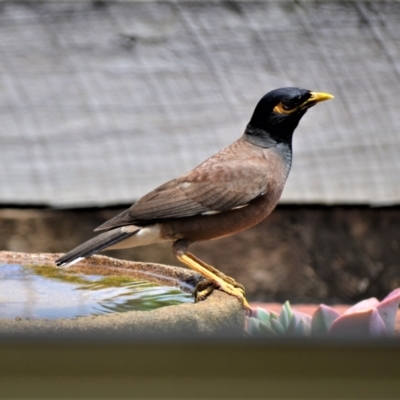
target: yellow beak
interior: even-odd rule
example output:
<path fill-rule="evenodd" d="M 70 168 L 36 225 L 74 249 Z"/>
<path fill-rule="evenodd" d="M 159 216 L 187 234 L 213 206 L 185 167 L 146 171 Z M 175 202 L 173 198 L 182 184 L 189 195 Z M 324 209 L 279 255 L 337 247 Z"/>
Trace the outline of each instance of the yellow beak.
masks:
<path fill-rule="evenodd" d="M 307 101 L 307 103 L 310 102 L 316 103 L 332 99 L 335 97 L 332 95 L 327 93 L 317 92 L 311 92 L 311 96 Z"/>

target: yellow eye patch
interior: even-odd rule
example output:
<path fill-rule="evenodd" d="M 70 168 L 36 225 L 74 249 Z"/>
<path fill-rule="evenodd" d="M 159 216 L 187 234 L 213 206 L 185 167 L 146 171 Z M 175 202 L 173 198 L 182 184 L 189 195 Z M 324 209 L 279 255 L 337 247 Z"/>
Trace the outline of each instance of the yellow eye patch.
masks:
<path fill-rule="evenodd" d="M 297 110 L 298 108 L 299 107 L 295 107 L 290 109 L 286 106 L 288 105 L 284 105 L 283 102 L 281 102 L 273 108 L 273 112 L 280 114 L 290 114 Z"/>

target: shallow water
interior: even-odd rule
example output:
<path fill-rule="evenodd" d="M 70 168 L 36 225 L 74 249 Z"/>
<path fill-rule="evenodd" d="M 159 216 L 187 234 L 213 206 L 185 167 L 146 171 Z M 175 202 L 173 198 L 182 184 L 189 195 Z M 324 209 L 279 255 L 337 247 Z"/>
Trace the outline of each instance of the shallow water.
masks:
<path fill-rule="evenodd" d="M 0 318 L 18 318 L 41 319 L 70 318 L 136 310 L 150 310 L 165 306 L 193 301 L 192 297 L 178 289 L 165 286 L 157 286 L 147 281 L 136 281 L 129 277 L 89 275 L 78 274 L 67 270 L 58 269 L 49 266 L 29 267 L 14 264 L 0 264 Z"/>

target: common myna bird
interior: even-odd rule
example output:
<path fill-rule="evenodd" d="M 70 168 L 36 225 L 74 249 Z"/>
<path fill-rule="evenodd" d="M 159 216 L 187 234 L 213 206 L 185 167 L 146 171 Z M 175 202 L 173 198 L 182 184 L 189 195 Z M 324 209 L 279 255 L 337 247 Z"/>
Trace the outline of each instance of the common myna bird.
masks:
<path fill-rule="evenodd" d="M 160 186 L 141 198 L 128 209 L 98 227 L 94 231 L 105 231 L 67 253 L 56 261 L 57 265 L 67 267 L 87 257 L 104 250 L 127 248 L 171 240 L 173 253 L 177 259 L 207 279 L 195 290 L 196 300 L 201 300 L 216 288 L 237 297 L 246 309 L 250 308 L 244 296 L 244 288 L 232 278 L 225 275 L 188 252 L 189 245 L 195 242 L 225 237 L 249 228 L 259 223 L 267 217 L 275 207 L 280 197 L 291 167 L 292 157 L 292 136 L 300 120 L 309 108 L 320 102 L 333 98 L 331 94 L 313 92 L 308 90 L 292 87 L 287 87 L 274 90 L 266 94 L 258 103 L 242 137 L 189 172 Z"/>

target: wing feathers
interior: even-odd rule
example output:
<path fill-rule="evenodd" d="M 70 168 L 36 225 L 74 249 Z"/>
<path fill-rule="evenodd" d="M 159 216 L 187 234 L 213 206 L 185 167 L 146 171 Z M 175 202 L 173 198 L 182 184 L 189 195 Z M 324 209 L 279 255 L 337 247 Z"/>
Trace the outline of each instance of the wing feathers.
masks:
<path fill-rule="evenodd" d="M 229 162 L 220 162 L 208 168 L 206 164 L 201 165 L 190 173 L 166 183 L 138 200 L 132 207 L 100 226 L 95 230 L 103 230 L 131 224 L 142 226 L 162 221 L 199 215 L 210 215 L 220 212 L 224 212 L 247 205 L 248 203 L 266 193 L 267 189 L 266 169 L 263 160 L 256 162 L 252 160 L 247 161 L 228 160 Z"/>

